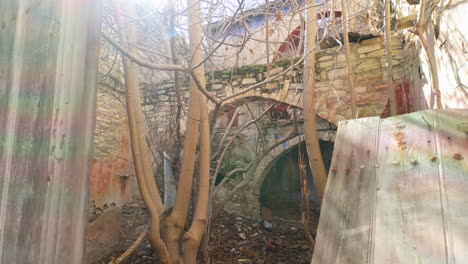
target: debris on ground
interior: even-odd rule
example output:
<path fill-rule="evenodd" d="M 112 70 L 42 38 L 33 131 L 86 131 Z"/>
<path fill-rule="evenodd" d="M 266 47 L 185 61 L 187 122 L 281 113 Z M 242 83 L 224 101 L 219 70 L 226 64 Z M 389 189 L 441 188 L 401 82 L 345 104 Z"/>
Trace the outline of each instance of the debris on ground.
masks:
<path fill-rule="evenodd" d="M 217 218 L 212 221 L 210 235 L 210 256 L 212 264 L 233 264 L 238 263 L 261 264 L 309 264 L 312 257 L 312 253 L 309 242 L 300 223 L 275 220 L 271 224 L 271 229 L 267 230 L 261 227 L 262 223 L 230 213 L 222 212 Z M 150 264 L 158 263 L 152 249 L 147 241 L 144 241 L 136 251 L 127 259 L 122 264 Z M 311 215 L 312 227 L 311 233 L 315 236 L 318 217 Z M 112 254 L 114 258 L 119 256 L 124 250 Z"/>

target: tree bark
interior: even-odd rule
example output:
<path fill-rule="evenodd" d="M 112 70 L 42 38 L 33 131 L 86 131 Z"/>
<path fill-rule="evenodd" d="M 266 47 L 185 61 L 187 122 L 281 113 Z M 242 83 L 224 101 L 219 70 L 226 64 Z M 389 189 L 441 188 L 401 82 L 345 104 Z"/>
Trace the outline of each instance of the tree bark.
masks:
<path fill-rule="evenodd" d="M 348 22 L 349 24 L 347 10 L 345 0 L 341 0 L 343 30 L 344 44 L 346 56 L 347 67 L 348 71 L 347 73 L 349 89 L 351 97 L 351 101 L 352 119 L 357 118 L 357 110 L 356 97 L 354 81 L 353 76 L 353 69 L 351 59 L 351 54 L 349 41 L 348 30 Z"/>
<path fill-rule="evenodd" d="M 385 0 L 385 44 L 386 53 L 387 71 L 387 82 L 389 93 L 391 116 L 398 115 L 397 104 L 396 93 L 394 85 L 393 74 L 393 67 L 391 41 L 391 35 L 390 14 L 391 16 L 390 7 L 390 0 Z"/>
<path fill-rule="evenodd" d="M 191 81 L 189 98 L 189 105 L 185 137 L 184 142 L 184 148 L 178 187 L 175 204 L 171 214 L 164 220 L 164 232 L 163 237 L 168 247 L 169 253 L 173 259 L 173 263 L 183 263 L 180 238 L 182 235 L 186 221 L 188 208 L 190 203 L 191 193 L 193 178 L 196 148 L 198 139 L 202 100 L 203 96 L 200 91 L 198 86 L 205 87 L 204 67 L 201 66 L 193 70 Z M 197 64 L 203 60 L 203 56 L 201 47 L 202 43 L 201 6 L 199 0 L 187 0 L 189 16 L 189 37 L 192 56 L 191 67 Z"/>
<path fill-rule="evenodd" d="M 150 220 L 149 240 L 152 246 L 157 252 L 157 254 L 160 258 L 162 263 L 170 263 L 170 257 L 166 247 L 160 236 L 160 226 L 159 215 L 163 208 L 162 202 L 154 180 L 148 148 L 146 141 L 145 127 L 141 105 L 139 86 L 139 70 L 137 65 L 127 58 L 123 57 L 125 83 L 126 85 L 126 101 L 130 135 L 130 141 L 138 185 L 142 198 L 150 213 L 151 221 Z M 126 42 L 136 42 L 136 29 L 134 24 L 128 24 L 128 20 L 122 16 L 119 1 L 115 1 L 115 14 L 119 30 L 119 35 L 121 43 L 130 51 L 135 52 L 131 46 Z M 122 8 L 129 11 L 129 15 L 134 17 L 134 6 L 125 1 L 121 1 L 125 6 Z"/>
<path fill-rule="evenodd" d="M 311 51 L 307 60 L 305 60 L 304 71 L 304 85 L 303 100 L 304 122 L 304 131 L 307 150 L 309 157 L 309 161 L 314 182 L 317 189 L 317 191 L 320 204 L 323 199 L 327 178 L 326 172 L 319 146 L 316 123 L 315 96 L 315 58 L 316 34 L 317 30 L 316 21 L 316 13 L 315 2 L 309 1 L 308 8 L 308 24 L 306 28 L 306 51 Z"/>
<path fill-rule="evenodd" d="M 184 236 L 182 252 L 184 263 L 196 263 L 197 255 L 199 246 L 204 233 L 207 222 L 209 193 L 210 187 L 209 183 L 210 175 L 210 152 L 211 146 L 210 142 L 209 119 L 206 98 L 202 97 L 200 106 L 201 110 L 200 137 L 200 167 L 198 191 L 193 221 L 191 226 Z"/>

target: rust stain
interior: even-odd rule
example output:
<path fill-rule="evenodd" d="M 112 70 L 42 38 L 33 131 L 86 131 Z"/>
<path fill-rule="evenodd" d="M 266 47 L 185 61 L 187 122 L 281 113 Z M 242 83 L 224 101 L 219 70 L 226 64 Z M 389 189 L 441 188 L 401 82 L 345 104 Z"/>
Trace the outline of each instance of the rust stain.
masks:
<path fill-rule="evenodd" d="M 459 153 L 453 153 L 453 158 L 457 160 L 462 160 L 463 158 L 463 156 Z"/>
<path fill-rule="evenodd" d="M 406 146 L 406 142 L 404 141 L 405 137 L 405 132 L 401 131 L 405 126 L 400 124 L 397 124 L 396 127 L 399 131 L 393 133 L 393 136 L 396 142 L 397 142 L 398 148 L 400 154 L 401 162 L 403 170 L 405 169 L 404 163 L 404 159 L 405 155 L 404 151 L 407 147 Z M 392 164 L 395 165 L 395 164 L 396 163 Z"/>
<path fill-rule="evenodd" d="M 399 149 L 402 150 L 406 149 L 406 142 L 404 141 L 405 135 L 405 133 L 403 131 L 393 132 L 393 136 L 398 145 Z"/>
<path fill-rule="evenodd" d="M 128 161 L 131 160 L 131 155 L 129 143 L 127 134 L 119 140 L 119 149 L 116 157 L 97 159 L 93 159 L 90 186 L 90 199 L 95 201 L 97 207 L 100 207 L 105 204 L 114 203 L 118 205 L 130 200 L 132 196 L 131 188 L 127 188 L 130 183 L 131 179 L 127 178 L 121 178 L 120 175 L 133 175 L 133 164 Z"/>

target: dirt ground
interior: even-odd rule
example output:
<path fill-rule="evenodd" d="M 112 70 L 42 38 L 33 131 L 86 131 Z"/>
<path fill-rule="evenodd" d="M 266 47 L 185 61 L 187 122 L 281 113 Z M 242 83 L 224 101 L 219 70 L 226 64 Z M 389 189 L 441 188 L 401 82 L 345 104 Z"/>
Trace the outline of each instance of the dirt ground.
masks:
<path fill-rule="evenodd" d="M 303 230 L 302 225 L 283 221 L 273 220 L 273 229 L 269 231 L 264 230 L 257 222 L 244 218 L 230 214 L 224 212 L 213 225 L 211 231 L 210 246 L 211 260 L 211 264 L 246 263 L 265 264 L 310 263 L 312 255 L 310 244 Z M 317 220 L 311 220 L 313 230 L 316 230 Z M 314 237 L 316 232 L 313 232 Z"/>
<path fill-rule="evenodd" d="M 233 263 L 248 264 L 306 264 L 310 263 L 312 255 L 309 242 L 300 223 L 284 221 L 273 219 L 273 229 L 269 231 L 263 229 L 260 224 L 252 220 L 230 213 L 224 212 L 212 222 L 211 228 L 209 248 L 210 252 L 211 264 L 229 264 Z M 146 240 L 133 255 L 122 263 L 133 264 L 141 264 L 158 263 L 148 242 Z M 311 215 L 311 227 L 314 238 L 318 219 L 318 215 Z M 123 252 L 115 252 L 114 256 L 117 256 Z"/>

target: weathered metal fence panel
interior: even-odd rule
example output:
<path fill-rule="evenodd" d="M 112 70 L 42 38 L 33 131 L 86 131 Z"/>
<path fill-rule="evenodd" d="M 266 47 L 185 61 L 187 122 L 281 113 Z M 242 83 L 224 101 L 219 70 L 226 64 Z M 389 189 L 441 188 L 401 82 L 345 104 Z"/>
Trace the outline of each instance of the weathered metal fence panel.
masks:
<path fill-rule="evenodd" d="M 318 228 L 317 243 L 312 262 L 314 264 L 361 264 L 365 263 L 382 264 L 423 263 L 468 263 L 468 161 L 468 109 L 445 109 L 443 110 L 428 110 L 384 119 L 374 118 L 366 118 L 341 122 L 338 129 L 334 153 Z"/>
<path fill-rule="evenodd" d="M 0 5 L 0 263 L 16 264 L 29 263 L 81 263 L 84 249 L 84 234 L 87 221 L 88 179 L 95 119 L 96 85 L 101 9 L 100 1 L 88 0 L 1 0 Z"/>

